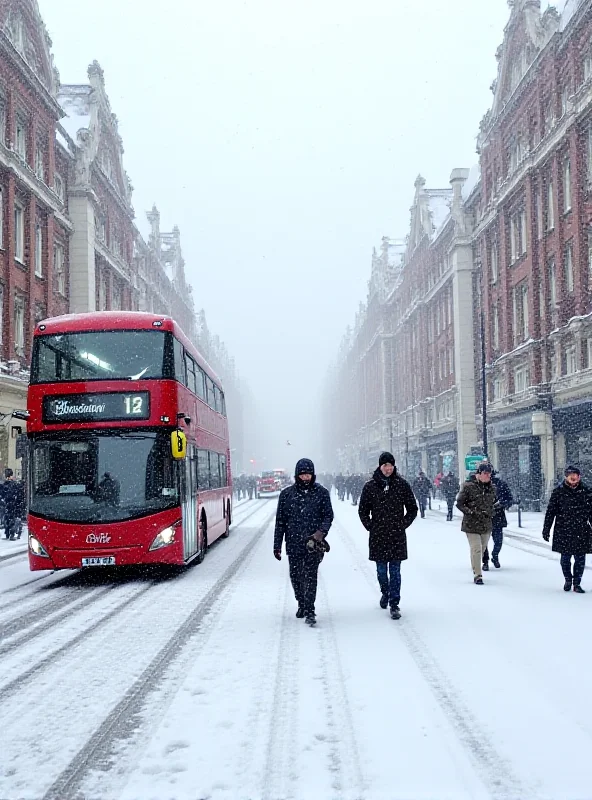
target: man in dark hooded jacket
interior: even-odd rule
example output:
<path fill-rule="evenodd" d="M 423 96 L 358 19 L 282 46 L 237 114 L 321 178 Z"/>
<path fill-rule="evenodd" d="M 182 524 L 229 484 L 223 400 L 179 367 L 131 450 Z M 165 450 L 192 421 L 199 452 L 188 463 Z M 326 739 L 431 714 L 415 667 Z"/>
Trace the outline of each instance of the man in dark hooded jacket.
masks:
<path fill-rule="evenodd" d="M 496 501 L 494 505 L 494 514 L 492 522 L 492 536 L 494 544 L 491 556 L 492 562 L 497 569 L 500 569 L 499 555 L 501 551 L 503 543 L 503 529 L 508 525 L 505 511 L 510 509 L 514 502 L 511 491 L 507 483 L 500 478 L 496 470 L 493 468 L 491 482 L 496 492 Z M 488 571 L 489 567 L 489 551 L 486 547 L 483 553 L 483 570 Z"/>
<path fill-rule="evenodd" d="M 295 473 L 295 483 L 282 491 L 279 497 L 274 538 L 274 555 L 277 560 L 281 560 L 281 551 L 284 538 L 288 557 L 290 577 L 298 607 L 296 614 L 298 618 L 305 618 L 308 625 L 316 624 L 315 606 L 318 570 L 320 564 L 329 547 L 325 540 L 330 529 L 334 515 L 329 492 L 316 481 L 314 465 L 310 459 L 302 459 L 297 462 Z"/>
<path fill-rule="evenodd" d="M 570 466 L 565 469 L 565 481 L 552 491 L 545 517 L 542 535 L 544 540 L 548 542 L 553 524 L 554 528 L 552 550 L 561 554 L 560 561 L 565 580 L 564 591 L 570 591 L 572 587 L 575 593 L 585 593 L 580 584 L 584 573 L 587 552 L 591 552 L 591 538 L 592 496 L 590 490 L 581 481 L 580 469 Z M 572 556 L 574 560 L 573 575 L 571 564 Z"/>
<path fill-rule="evenodd" d="M 413 492 L 409 483 L 397 474 L 393 454 L 384 451 L 379 458 L 379 465 L 370 481 L 365 484 L 361 495 L 358 513 L 362 524 L 369 533 L 369 560 L 376 562 L 378 580 L 381 592 L 380 606 L 385 609 L 390 605 L 392 619 L 400 619 L 401 561 L 408 559 L 406 530 L 417 516 L 418 508 Z"/>

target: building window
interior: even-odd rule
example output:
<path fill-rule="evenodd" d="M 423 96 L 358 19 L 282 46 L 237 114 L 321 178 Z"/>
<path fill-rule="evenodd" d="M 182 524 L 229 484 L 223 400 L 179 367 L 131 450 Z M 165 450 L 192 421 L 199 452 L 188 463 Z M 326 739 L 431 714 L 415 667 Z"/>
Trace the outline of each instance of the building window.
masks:
<path fill-rule="evenodd" d="M 114 281 L 112 288 L 112 310 L 122 310 L 122 291 L 121 286 L 118 281 Z"/>
<path fill-rule="evenodd" d="M 491 277 L 491 283 L 496 284 L 498 280 L 499 274 L 498 252 L 497 243 L 493 242 L 491 246 L 490 255 Z"/>
<path fill-rule="evenodd" d="M 517 260 L 520 249 L 519 244 L 519 231 L 516 216 L 513 215 L 510 220 L 510 255 L 512 264 Z"/>
<path fill-rule="evenodd" d="M 65 200 L 65 194 L 64 183 L 62 178 L 59 174 L 55 173 L 54 176 L 54 187 L 55 193 L 62 202 L 66 201 Z"/>
<path fill-rule="evenodd" d="M 499 310 L 497 305 L 493 306 L 492 325 L 492 343 L 493 349 L 497 351 L 499 348 Z"/>
<path fill-rule="evenodd" d="M 39 277 L 43 277 L 43 233 L 41 225 L 37 223 L 35 233 L 35 274 Z"/>
<path fill-rule="evenodd" d="M 4 285 L 0 282 L 0 344 L 2 344 L 3 340 L 4 316 Z"/>
<path fill-rule="evenodd" d="M 549 288 L 549 299 L 550 305 L 552 310 L 556 309 L 557 305 L 557 296 L 556 273 L 556 269 L 555 262 L 554 258 L 551 258 L 548 264 Z"/>
<path fill-rule="evenodd" d="M 565 278 L 567 291 L 573 294 L 574 288 L 574 279 L 573 256 L 573 243 L 569 242 L 566 246 L 565 251 Z"/>
<path fill-rule="evenodd" d="M 99 311 L 107 310 L 107 281 L 105 276 L 101 275 L 99 283 Z"/>
<path fill-rule="evenodd" d="M 586 154 L 585 152 L 586 162 L 587 184 L 589 188 L 592 187 L 592 122 L 590 122 L 587 127 L 586 142 Z"/>
<path fill-rule="evenodd" d="M 520 232 L 521 246 L 520 251 L 523 255 L 527 253 L 527 222 L 526 209 L 522 209 L 520 216 Z"/>
<path fill-rule="evenodd" d="M 4 145 L 6 142 L 6 102 L 4 96 L 0 96 L 0 142 Z"/>
<path fill-rule="evenodd" d="M 95 213 L 95 235 L 98 241 L 105 242 L 106 236 L 105 220 L 99 215 Z"/>
<path fill-rule="evenodd" d="M 15 150 L 18 156 L 24 161 L 26 161 L 26 146 L 27 130 L 25 121 L 21 118 L 17 116 L 15 136 Z"/>
<path fill-rule="evenodd" d="M 65 271 L 64 250 L 63 246 L 59 244 L 54 244 L 54 278 L 57 291 L 60 295 L 65 296 L 66 294 L 66 278 Z"/>
<path fill-rule="evenodd" d="M 552 98 L 545 103 L 544 109 L 544 113 L 545 135 L 546 135 L 553 129 L 555 122 L 555 115 L 553 103 Z"/>
<path fill-rule="evenodd" d="M 504 380 L 501 376 L 495 378 L 493 382 L 493 400 L 501 400 L 505 395 L 505 389 Z"/>
<path fill-rule="evenodd" d="M 588 81 L 592 76 L 592 43 L 589 43 L 584 55 L 583 64 L 583 82 Z"/>
<path fill-rule="evenodd" d="M 571 210 L 572 206 L 571 185 L 571 167 L 569 158 L 564 161 L 564 172 L 563 176 L 564 186 L 564 212 L 567 213 Z"/>
<path fill-rule="evenodd" d="M 45 181 L 45 154 L 43 148 L 38 144 L 35 151 L 35 173 L 38 178 Z"/>
<path fill-rule="evenodd" d="M 564 116 L 568 110 L 569 98 L 571 95 L 571 88 L 569 83 L 564 86 L 562 90 L 560 99 L 561 103 L 561 115 Z"/>
<path fill-rule="evenodd" d="M 14 300 L 14 336 L 15 350 L 18 355 L 22 357 L 24 356 L 25 344 L 25 301 L 23 297 L 17 294 Z"/>
<path fill-rule="evenodd" d="M 4 248 L 4 194 L 2 189 L 0 189 L 0 248 Z"/>
<path fill-rule="evenodd" d="M 565 355 L 565 375 L 571 375 L 577 372 L 576 349 L 575 345 L 571 345 L 566 348 Z"/>
<path fill-rule="evenodd" d="M 15 258 L 22 263 L 24 262 L 24 209 L 19 205 L 15 203 L 14 212 L 14 225 L 15 247 Z"/>
<path fill-rule="evenodd" d="M 582 347 L 584 358 L 586 363 L 585 364 L 586 368 L 592 368 L 592 338 L 587 338 L 583 344 L 583 349 Z"/>
<path fill-rule="evenodd" d="M 589 281 L 592 285 L 592 226 L 588 226 L 588 263 Z"/>
<path fill-rule="evenodd" d="M 513 294 L 513 320 L 514 344 L 516 345 L 528 339 L 529 331 L 528 289 L 527 285 L 524 283 L 515 287 Z"/>
<path fill-rule="evenodd" d="M 514 392 L 516 394 L 525 392 L 528 387 L 528 369 L 526 365 L 519 365 L 514 370 Z"/>
<path fill-rule="evenodd" d="M 535 195 L 536 214 L 537 224 L 537 236 L 539 240 L 542 239 L 544 231 L 543 209 L 543 205 L 541 196 L 540 191 L 537 191 Z"/>
<path fill-rule="evenodd" d="M 551 179 L 548 184 L 547 197 L 547 231 L 553 230 L 555 226 L 554 209 L 554 196 L 553 183 Z"/>
<path fill-rule="evenodd" d="M 46 318 L 46 310 L 44 304 L 36 303 L 35 306 L 35 323 L 36 325 L 41 321 Z"/>
<path fill-rule="evenodd" d="M 523 340 L 527 341 L 529 337 L 529 317 L 528 294 L 528 286 L 524 283 L 521 288 L 521 314 L 522 336 Z"/>

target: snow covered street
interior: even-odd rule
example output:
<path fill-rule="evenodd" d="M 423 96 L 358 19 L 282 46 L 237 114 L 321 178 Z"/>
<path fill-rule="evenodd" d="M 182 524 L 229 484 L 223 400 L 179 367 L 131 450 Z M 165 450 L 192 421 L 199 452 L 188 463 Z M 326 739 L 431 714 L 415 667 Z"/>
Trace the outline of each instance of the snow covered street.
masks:
<path fill-rule="evenodd" d="M 592 693 L 580 690 L 590 654 L 585 638 L 590 622 L 592 595 L 565 594 L 558 558 L 540 538 L 507 539 L 500 557 L 502 568 L 485 574 L 483 588 L 473 585 L 467 542 L 457 518 L 450 524 L 436 510 L 414 524 L 409 533 L 410 559 L 403 565 L 402 620 L 394 621 L 378 606 L 379 592 L 357 509 L 332 497 L 337 517 L 329 538 L 333 547 L 321 566 L 315 630 L 296 619 L 285 555 L 280 565 L 272 557 L 273 500 L 238 503 L 230 539 L 214 544 L 204 564 L 174 575 L 94 573 L 90 581 L 75 573 L 56 573 L 34 583 L 21 555 L 0 563 L 0 624 L 2 751 L 0 766 L 0 798 L 10 800 L 85 798 L 89 800 L 282 800 L 358 800 L 462 800 L 542 798 L 572 800 L 592 797 L 587 755 L 592 744 Z"/>

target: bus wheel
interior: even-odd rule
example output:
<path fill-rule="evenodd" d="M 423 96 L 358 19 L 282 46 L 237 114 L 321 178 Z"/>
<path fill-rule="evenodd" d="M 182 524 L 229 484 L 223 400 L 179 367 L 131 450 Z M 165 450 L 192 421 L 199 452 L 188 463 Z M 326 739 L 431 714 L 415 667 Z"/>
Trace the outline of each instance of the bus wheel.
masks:
<path fill-rule="evenodd" d="M 225 516 L 226 524 L 225 531 L 222 535 L 222 538 L 228 538 L 230 534 L 230 506 L 228 503 L 226 510 Z"/>
<path fill-rule="evenodd" d="M 208 546 L 207 539 L 207 519 L 203 515 L 200 522 L 201 540 L 200 547 L 195 561 L 199 564 L 203 562 L 206 555 Z"/>

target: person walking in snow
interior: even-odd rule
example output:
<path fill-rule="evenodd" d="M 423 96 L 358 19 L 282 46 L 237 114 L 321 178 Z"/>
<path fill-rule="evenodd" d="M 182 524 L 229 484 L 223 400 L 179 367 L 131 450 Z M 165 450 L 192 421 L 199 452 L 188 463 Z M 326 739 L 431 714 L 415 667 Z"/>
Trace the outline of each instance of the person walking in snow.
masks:
<path fill-rule="evenodd" d="M 443 476 L 440 482 L 440 487 L 446 501 L 448 510 L 447 517 L 447 521 L 453 521 L 453 510 L 455 501 L 460 489 L 459 481 L 451 470 L 447 475 Z"/>
<path fill-rule="evenodd" d="M 565 580 L 564 591 L 572 590 L 577 593 L 584 593 L 581 583 L 586 563 L 586 554 L 591 552 L 592 532 L 590 525 L 592 513 L 592 495 L 589 488 L 582 483 L 580 471 L 577 467 L 568 466 L 565 470 L 563 483 L 554 489 L 551 495 L 545 516 L 542 535 L 545 542 L 550 540 L 551 529 L 554 524 L 552 551 L 561 553 L 560 562 Z M 574 562 L 572 575 L 572 557 Z"/>
<path fill-rule="evenodd" d="M 5 507 L 4 527 L 5 531 L 5 538 L 13 540 L 21 538 L 22 520 L 26 513 L 26 508 L 25 495 L 23 483 L 14 479 L 14 471 L 10 468 L 5 468 L 5 481 L 2 485 L 2 496 Z"/>
<path fill-rule="evenodd" d="M 491 556 L 492 562 L 497 569 L 500 569 L 499 555 L 503 545 L 503 530 L 507 525 L 507 518 L 505 512 L 512 506 L 514 502 L 511 491 L 507 483 L 500 478 L 498 472 L 493 468 L 491 482 L 494 487 L 496 494 L 496 502 L 494 506 L 494 514 L 492 522 L 492 537 L 494 544 Z M 487 571 L 489 568 L 489 552 L 487 547 L 483 553 L 483 570 Z"/>
<path fill-rule="evenodd" d="M 425 518 L 425 512 L 429 496 L 430 495 L 431 483 L 429 479 L 421 469 L 419 475 L 414 479 L 413 486 L 413 490 L 418 502 L 421 518 Z"/>
<path fill-rule="evenodd" d="M 305 618 L 306 623 L 312 626 L 316 623 L 315 601 L 316 597 L 318 569 L 325 553 L 330 549 L 326 539 L 334 517 L 330 495 L 326 488 L 317 483 L 313 461 L 305 458 L 297 462 L 295 472 L 295 483 L 282 491 L 279 498 L 276 519 L 273 550 L 275 558 L 279 561 L 282 557 L 281 551 L 284 539 L 289 563 L 289 574 L 298 606 L 296 618 Z"/>
<path fill-rule="evenodd" d="M 401 592 L 401 562 L 408 559 L 406 531 L 414 521 L 419 510 L 411 486 L 397 472 L 393 455 L 384 451 L 379 458 L 379 464 L 372 477 L 363 487 L 358 512 L 362 524 L 369 533 L 369 560 L 376 562 L 377 576 L 381 592 L 380 607 L 385 609 L 390 605 L 391 618 L 399 619 L 401 615 L 399 607 Z"/>
<path fill-rule="evenodd" d="M 470 546 L 471 563 L 474 576 L 474 584 L 483 585 L 482 570 L 483 551 L 487 548 L 492 529 L 492 524 L 496 499 L 495 489 L 491 483 L 492 466 L 487 463 L 480 463 L 475 474 L 465 482 L 457 500 L 457 507 L 463 514 L 461 529 L 465 532 Z"/>

